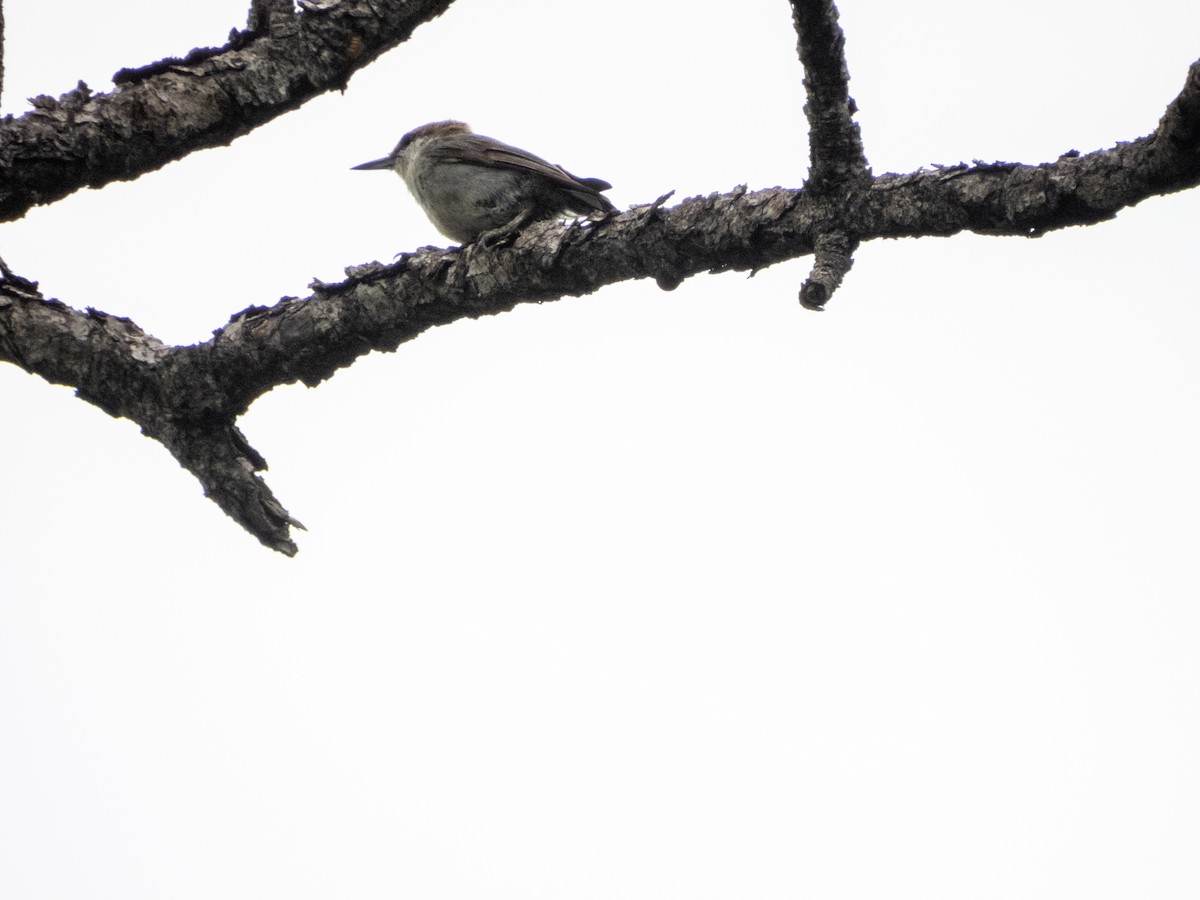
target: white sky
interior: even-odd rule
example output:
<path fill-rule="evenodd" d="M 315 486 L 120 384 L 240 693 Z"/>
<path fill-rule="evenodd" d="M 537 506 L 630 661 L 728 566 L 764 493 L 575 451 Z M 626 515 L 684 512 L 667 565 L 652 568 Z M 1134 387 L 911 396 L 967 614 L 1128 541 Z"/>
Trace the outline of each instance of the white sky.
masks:
<path fill-rule="evenodd" d="M 294 561 L 269 552 L 223 516 L 165 450 L 122 422 L 11 366 L 0 367 L 6 429 L 0 452 L 0 896 L 7 898 L 420 898 L 424 900 L 705 900 L 709 898 L 1193 898 L 1198 895 L 1200 570 L 1198 193 L 1146 201 L 1107 225 L 1029 240 L 974 237 L 867 244 L 826 314 L 805 313 L 794 300 L 810 261 L 686 282 L 672 294 L 643 282 L 437 330 L 389 355 L 373 354 L 313 391 L 294 385 L 262 398 L 242 421 L 282 502 L 309 527 Z M 616 203 L 801 182 L 807 161 L 800 69 L 784 0 L 726 4 L 464 0 L 350 83 L 243 139 L 135 181 L 81 193 L 0 228 L 0 255 L 54 298 L 127 316 L 167 342 L 199 342 L 235 311 L 341 277 L 341 268 L 443 240 L 418 212 L 397 178 L 348 168 L 387 152 L 405 129 L 448 116 L 612 184 Z M 1200 52 L 1200 5 L 1152 0 L 1117 15 L 1096 4 L 1019 0 L 996 6 L 844 0 L 849 62 L 869 159 L 877 173 L 977 158 L 1037 162 L 1148 134 Z M 244 20 L 244 2 L 7 3 L 5 113 L 84 81 L 102 91 L 116 69 L 218 43 Z"/>

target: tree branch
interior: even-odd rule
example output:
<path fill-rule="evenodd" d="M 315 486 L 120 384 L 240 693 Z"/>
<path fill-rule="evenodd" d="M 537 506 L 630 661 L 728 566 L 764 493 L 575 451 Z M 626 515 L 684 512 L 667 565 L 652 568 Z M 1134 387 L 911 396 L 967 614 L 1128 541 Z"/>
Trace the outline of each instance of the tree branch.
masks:
<path fill-rule="evenodd" d="M 847 202 L 854 191 L 870 182 L 870 174 L 859 127 L 852 118 L 857 108 L 849 93 L 849 74 L 845 56 L 845 37 L 838 23 L 838 12 L 832 0 L 792 0 L 793 21 L 798 37 L 798 54 L 805 72 L 804 83 L 808 98 L 804 111 L 809 123 L 810 166 L 806 190 L 825 195 L 841 194 Z M 859 240 L 833 222 L 818 233 L 814 266 L 800 293 L 800 304 L 808 309 L 820 311 L 849 270 L 853 261 L 851 254 Z"/>
<path fill-rule="evenodd" d="M 79 395 L 113 415 L 133 419 L 201 480 L 207 494 L 264 544 L 289 555 L 296 552 L 287 528 L 298 525 L 255 474 L 267 466 L 236 429 L 235 420 L 254 400 L 277 385 L 301 381 L 312 387 L 371 350 L 390 351 L 435 325 L 507 311 L 519 304 L 589 293 L 608 283 L 651 277 L 667 288 L 703 271 L 752 270 L 816 251 L 816 266 L 805 290 L 827 290 L 843 274 L 854 246 L 847 234 L 862 240 L 976 233 L 1036 236 L 1055 229 L 1099 222 L 1146 198 L 1200 184 L 1200 65 L 1198 61 L 1152 135 L 1117 147 L 1034 166 L 1005 163 L 962 165 L 880 176 L 846 194 L 776 188 L 691 198 L 670 209 L 657 202 L 593 224 L 537 222 L 518 235 L 511 247 L 416 251 L 389 265 L 373 263 L 348 269 L 346 281 L 334 284 L 314 283 L 311 296 L 243 310 L 202 345 L 168 348 L 127 320 L 93 310 L 82 312 L 41 296 L 35 283 L 15 276 L 0 261 L 0 357 L 53 382 L 75 386 Z"/>
<path fill-rule="evenodd" d="M 859 127 L 852 119 L 858 108 L 849 94 L 849 74 L 845 56 L 845 37 L 838 23 L 838 12 L 832 0 L 792 0 L 793 21 L 798 37 L 798 54 L 804 70 L 804 84 L 808 98 L 804 111 L 809 123 L 810 169 L 807 187 L 816 190 L 831 190 L 848 183 L 862 180 L 870 174 Z"/>
<path fill-rule="evenodd" d="M 793 0 L 809 97 L 813 170 L 806 187 L 692 197 L 669 209 L 666 197 L 593 223 L 536 222 L 517 235 L 510 246 L 418 250 L 389 265 L 375 263 L 349 268 L 345 282 L 313 284 L 310 297 L 245 309 L 201 345 L 168 347 L 127 319 L 44 299 L 33 282 L 13 274 L 0 259 L 0 358 L 52 382 L 75 386 L 77 395 L 111 414 L 135 421 L 201 481 L 207 495 L 263 543 L 290 556 L 297 551 L 288 529 L 299 526 L 256 474 L 267 465 L 236 427 L 237 417 L 274 386 L 300 381 L 312 387 L 371 350 L 391 351 L 432 326 L 507 311 L 519 304 L 584 294 L 623 279 L 652 278 L 666 290 L 698 272 L 755 269 L 814 253 L 814 268 L 800 295 L 810 308 L 820 308 L 845 275 L 858 242 L 872 239 L 976 233 L 1035 236 L 1067 226 L 1100 222 L 1142 199 L 1200 185 L 1200 61 L 1191 66 L 1183 88 L 1151 135 L 1104 151 L 1068 154 L 1042 166 L 980 162 L 871 177 L 853 120 L 836 12 L 830 0 Z M 369 12 L 371 0 L 310 0 L 297 15 L 286 0 L 255 0 L 245 43 L 119 75 L 116 93 L 94 98 L 84 87 L 0 128 L 0 152 L 22 163 L 0 174 L 0 195 L 11 209 L 74 189 L 62 162 L 89 148 L 100 155 L 110 125 L 136 158 L 123 172 L 240 134 L 342 77 L 399 33 Z M 172 93 L 202 100 L 213 84 L 228 92 L 214 108 L 209 131 L 171 123 Z M 392 2 L 410 28 L 450 2 Z M 37 142 L 58 134 L 69 152 L 36 157 Z M 299 47 L 320 57 L 312 71 L 291 56 Z M 77 182 L 115 171 L 111 158 Z M 157 123 L 157 140 L 134 128 L 145 121 Z M 336 29 L 307 19 L 326 15 L 338 20 Z M 13 139 L 21 134 L 35 135 L 27 145 Z M 283 71 L 299 79 L 275 82 Z M 159 89 L 171 95 L 154 106 Z M 334 44 L 321 50 L 317 36 Z"/>
<path fill-rule="evenodd" d="M 116 417 L 127 417 L 140 425 L 145 434 L 161 442 L 203 485 L 206 495 L 265 545 L 290 556 L 298 551 L 288 532 L 289 526 L 304 527 L 286 512 L 255 472 L 266 469 L 266 461 L 246 441 L 230 416 L 214 402 L 186 409 L 178 398 L 203 392 L 183 392 L 172 379 L 196 374 L 195 368 L 183 372 L 171 362 L 181 354 L 181 348 L 168 348 L 128 320 L 93 310 L 81 312 L 59 302 L 43 298 L 35 283 L 15 275 L 0 261 L 0 357 L 53 382 L 76 387 L 77 395 Z"/>
<path fill-rule="evenodd" d="M 186 350 L 217 362 L 208 384 L 218 390 L 228 408 L 241 411 L 273 385 L 300 380 L 312 387 L 370 349 L 390 351 L 434 325 L 508 311 L 518 304 L 586 294 L 617 281 L 651 277 L 667 289 L 701 272 L 752 271 L 816 252 L 817 273 L 812 280 L 827 286 L 843 273 L 855 244 L 848 239 L 948 236 L 969 230 L 980 234 L 1036 236 L 1069 226 L 1099 223 L 1143 199 L 1200 185 L 1200 64 L 1191 66 L 1185 86 L 1151 136 L 1084 155 L 1072 153 L 1038 166 L 1003 163 L 960 165 L 876 177 L 847 196 L 780 188 L 751 192 L 742 187 L 729 193 L 690 198 L 668 209 L 655 202 L 590 225 L 539 222 L 522 231 L 511 247 L 463 250 L 422 249 L 388 265 L 374 263 L 347 269 L 348 280 L 335 284 L 315 283 L 313 295 L 239 313 L 207 343 Z"/>
<path fill-rule="evenodd" d="M 43 95 L 32 99 L 33 111 L 0 124 L 0 222 L 20 218 L 34 205 L 49 203 L 84 187 L 98 187 L 115 180 L 130 180 L 199 149 L 223 145 L 324 92 L 344 88 L 351 74 L 409 37 L 418 25 L 442 13 L 454 0 L 306 0 L 297 12 L 290 0 L 254 0 L 247 30 L 233 32 L 224 47 L 194 50 L 183 59 L 167 59 L 136 69 L 123 69 L 114 75 L 115 91 L 95 94 L 83 83 L 58 98 Z"/>

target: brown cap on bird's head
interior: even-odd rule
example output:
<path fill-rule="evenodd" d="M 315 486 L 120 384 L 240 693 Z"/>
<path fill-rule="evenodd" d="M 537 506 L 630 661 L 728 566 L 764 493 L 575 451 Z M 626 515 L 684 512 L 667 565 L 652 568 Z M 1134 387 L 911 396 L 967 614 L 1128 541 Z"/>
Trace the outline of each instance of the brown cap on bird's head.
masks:
<path fill-rule="evenodd" d="M 454 120 L 446 120 L 441 122 L 429 123 L 418 127 L 406 133 L 388 156 L 352 167 L 353 170 L 368 170 L 393 169 L 397 155 L 412 143 L 415 139 L 447 136 L 457 134 L 472 134 L 471 128 L 465 123 Z"/>

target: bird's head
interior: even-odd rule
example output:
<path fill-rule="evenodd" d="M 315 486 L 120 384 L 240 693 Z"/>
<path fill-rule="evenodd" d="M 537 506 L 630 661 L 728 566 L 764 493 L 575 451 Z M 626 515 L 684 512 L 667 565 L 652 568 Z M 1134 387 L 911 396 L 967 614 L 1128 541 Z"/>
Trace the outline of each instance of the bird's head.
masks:
<path fill-rule="evenodd" d="M 407 179 L 407 173 L 412 159 L 424 144 L 431 140 L 457 134 L 470 134 L 472 129 L 465 123 L 453 120 L 447 120 L 422 125 L 406 133 L 388 156 L 352 167 L 355 170 L 377 170 L 390 169 L 395 171 L 402 177 Z"/>

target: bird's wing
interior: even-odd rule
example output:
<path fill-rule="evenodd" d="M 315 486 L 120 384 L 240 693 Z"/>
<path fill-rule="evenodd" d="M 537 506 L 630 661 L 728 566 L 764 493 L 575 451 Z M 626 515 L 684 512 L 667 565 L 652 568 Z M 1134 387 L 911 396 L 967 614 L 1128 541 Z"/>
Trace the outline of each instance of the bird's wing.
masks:
<path fill-rule="evenodd" d="M 453 134 L 441 138 L 425 151 L 440 160 L 512 169 L 534 173 L 543 177 L 574 195 L 598 195 L 599 191 L 610 189 L 610 184 L 600 179 L 576 177 L 559 166 L 550 163 L 528 152 L 481 135 L 471 134 Z M 606 203 L 606 198 L 598 198 Z"/>

